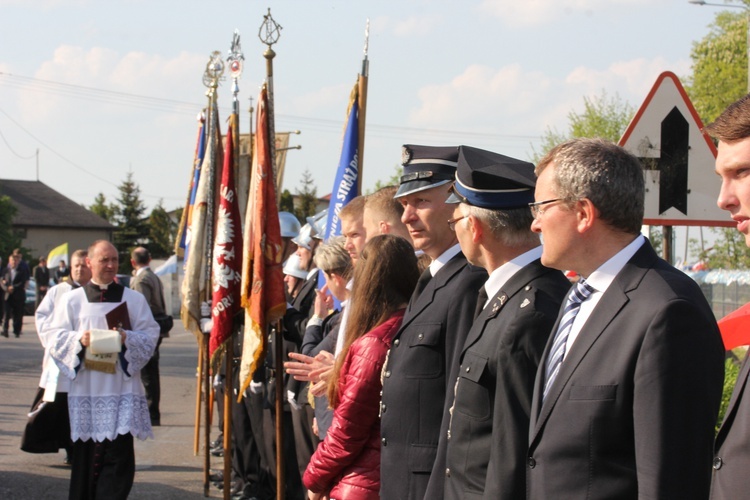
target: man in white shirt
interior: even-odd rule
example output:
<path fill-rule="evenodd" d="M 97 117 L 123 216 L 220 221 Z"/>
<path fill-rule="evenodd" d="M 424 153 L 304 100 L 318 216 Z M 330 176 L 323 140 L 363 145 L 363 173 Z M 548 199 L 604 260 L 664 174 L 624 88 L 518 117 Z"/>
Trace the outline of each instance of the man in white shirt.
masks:
<path fill-rule="evenodd" d="M 70 464 L 70 456 L 72 448 L 67 396 L 70 381 L 65 377 L 60 377 L 60 372 L 56 364 L 50 357 L 50 352 L 55 342 L 51 324 L 55 308 L 65 294 L 88 283 L 91 278 L 91 271 L 86 263 L 87 251 L 78 249 L 72 254 L 70 280 L 61 283 L 52 287 L 42 300 L 35 313 L 35 322 L 40 341 L 45 350 L 43 359 L 42 372 L 39 384 L 40 390 L 33 404 L 33 409 L 40 400 L 55 407 L 54 412 L 56 416 L 54 428 L 44 429 L 44 436 L 28 436 L 24 434 L 23 444 L 27 444 L 27 439 L 33 440 L 38 445 L 38 438 L 48 439 L 51 445 L 48 450 L 55 452 L 61 448 L 65 448 L 66 452 L 65 463 Z M 40 429 L 27 425 L 27 432 L 32 431 L 35 435 Z"/>
<path fill-rule="evenodd" d="M 527 498 L 706 498 L 709 490 L 714 429 L 721 397 L 724 368 L 724 349 L 713 314 L 696 282 L 659 258 L 640 232 L 644 210 L 644 173 L 639 160 L 617 145 L 598 139 L 575 139 L 554 147 L 538 164 L 532 230 L 541 233 L 544 242 L 541 263 L 548 267 L 578 272 L 582 279 L 571 291 L 539 365 L 533 395 L 527 465 Z"/>

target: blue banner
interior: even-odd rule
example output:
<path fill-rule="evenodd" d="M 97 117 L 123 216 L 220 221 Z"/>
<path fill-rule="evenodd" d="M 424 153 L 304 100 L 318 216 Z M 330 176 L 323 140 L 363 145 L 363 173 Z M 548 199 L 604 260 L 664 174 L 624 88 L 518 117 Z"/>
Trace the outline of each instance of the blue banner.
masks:
<path fill-rule="evenodd" d="M 352 104 L 345 132 L 340 159 L 329 205 L 325 237 L 326 242 L 332 236 L 337 236 L 341 234 L 341 224 L 338 214 L 342 208 L 358 195 L 358 179 L 359 175 L 358 164 L 359 146 L 358 105 L 356 98 Z"/>

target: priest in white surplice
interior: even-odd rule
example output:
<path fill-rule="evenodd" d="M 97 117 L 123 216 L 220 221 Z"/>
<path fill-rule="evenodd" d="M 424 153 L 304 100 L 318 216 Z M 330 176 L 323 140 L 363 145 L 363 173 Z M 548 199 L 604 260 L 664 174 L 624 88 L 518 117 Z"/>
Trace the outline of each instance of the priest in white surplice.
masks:
<path fill-rule="evenodd" d="M 132 487 L 135 471 L 133 436 L 143 440 L 153 436 L 146 398 L 139 371 L 152 356 L 159 336 L 159 329 L 143 296 L 114 282 L 118 267 L 118 252 L 111 243 L 100 239 L 89 248 L 87 261 L 92 273 L 92 279 L 87 285 L 67 293 L 55 309 L 53 325 L 56 342 L 50 352 L 60 370 L 60 375 L 71 379 L 68 401 L 73 449 L 69 499 L 126 499 Z M 90 351 L 91 329 L 110 330 L 105 315 L 126 303 L 130 329 L 118 329 L 122 346 L 119 353 L 93 360 Z"/>

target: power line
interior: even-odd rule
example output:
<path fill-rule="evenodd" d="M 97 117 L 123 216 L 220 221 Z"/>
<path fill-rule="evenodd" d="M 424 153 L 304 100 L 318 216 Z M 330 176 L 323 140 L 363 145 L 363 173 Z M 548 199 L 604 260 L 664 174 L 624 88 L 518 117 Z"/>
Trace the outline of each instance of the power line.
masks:
<path fill-rule="evenodd" d="M 29 77 L 20 76 L 0 71 L 0 83 L 21 90 L 60 95 L 68 97 L 150 110 L 194 115 L 196 109 L 202 109 L 203 105 L 193 102 L 162 98 L 108 90 Z M 498 133 L 410 127 L 368 123 L 367 128 L 368 132 L 377 137 L 401 137 L 405 135 L 449 139 L 453 137 L 465 137 L 486 141 L 504 140 L 509 141 L 524 141 L 537 140 L 541 136 L 505 134 Z M 276 114 L 278 122 L 290 124 L 290 128 L 305 128 L 323 132 L 342 133 L 345 116 L 338 120 L 282 114 Z M 226 113 L 231 112 L 230 106 L 226 106 Z"/>
<path fill-rule="evenodd" d="M 11 152 L 12 153 L 17 157 L 20 159 L 24 160 L 33 159 L 36 155 L 36 153 L 31 155 L 27 157 L 21 155 L 16 152 L 9 143 L 4 135 L 3 135 L 1 129 L 0 131 L 0 136 L 3 140 L 3 141 Z"/>
<path fill-rule="evenodd" d="M 69 159 L 41 140 L 15 120 L 0 107 L 0 112 L 18 127 L 31 137 L 37 141 L 47 149 L 54 154 L 67 163 L 81 171 L 101 181 L 113 186 L 117 185 L 108 180 L 93 173 Z"/>

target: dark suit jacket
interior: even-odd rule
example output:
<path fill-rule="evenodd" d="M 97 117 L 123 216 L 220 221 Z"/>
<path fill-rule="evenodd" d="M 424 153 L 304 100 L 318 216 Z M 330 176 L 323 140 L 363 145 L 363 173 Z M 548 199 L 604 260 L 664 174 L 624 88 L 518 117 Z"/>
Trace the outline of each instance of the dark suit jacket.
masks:
<path fill-rule="evenodd" d="M 314 311 L 315 291 L 318 279 L 319 272 L 315 272 L 313 276 L 307 279 L 287 310 L 282 320 L 283 326 L 283 359 L 287 360 L 290 352 L 299 352 L 307 323 Z M 307 383 L 302 383 L 285 373 L 282 366 L 274 373 L 283 377 L 285 398 L 284 405 L 285 410 L 290 410 L 286 397 L 286 391 L 293 391 L 296 395 L 296 401 L 300 404 L 307 404 Z M 275 369 L 274 353 L 276 340 L 276 334 L 269 336 L 266 360 L 266 366 Z M 268 380 L 267 385 L 268 401 L 271 405 L 275 404 L 275 388 L 276 378 Z"/>
<path fill-rule="evenodd" d="M 30 272 L 28 266 L 18 265 L 16 271 L 15 278 L 11 279 L 11 270 L 10 266 L 6 266 L 2 279 L 2 287 L 5 292 L 5 300 L 14 303 L 17 307 L 18 303 L 22 306 L 25 301 L 25 284 L 30 280 Z M 12 285 L 13 290 L 11 293 L 7 292 Z"/>
<path fill-rule="evenodd" d="M 401 327 L 392 344 L 384 373 L 381 414 L 381 497 L 385 500 L 424 499 L 433 468 L 440 469 L 440 473 L 435 475 L 440 491 L 428 498 L 442 498 L 444 465 L 436 462 L 438 442 L 442 432 L 447 431 L 447 422 L 441 428 L 448 393 L 453 391 L 461 348 L 472 323 L 479 289 L 488 277 L 483 269 L 470 266 L 460 252 L 442 267 L 430 281 L 416 301 L 410 304 Z"/>
<path fill-rule="evenodd" d="M 750 396 L 744 394 L 747 389 L 750 364 L 746 355 L 729 403 L 723 422 L 716 438 L 713 476 L 711 488 L 711 500 L 726 500 L 750 497 Z"/>
<path fill-rule="evenodd" d="M 561 272 L 544 267 L 537 259 L 520 270 L 506 282 L 475 320 L 464 346 L 449 431 L 445 480 L 445 498 L 458 500 L 477 498 L 517 500 L 525 497 L 525 472 L 529 422 L 534 381 L 538 364 L 561 305 L 571 285 Z"/>
<path fill-rule="evenodd" d="M 544 380 L 544 360 L 540 364 L 535 383 L 527 467 L 527 497 L 534 499 L 565 498 L 602 498 L 705 499 L 709 492 L 714 431 L 722 390 L 724 349 L 713 314 L 697 284 L 684 274 L 657 257 L 647 241 L 618 274 L 604 294 L 569 351 L 543 405 L 541 399 Z M 547 359 L 550 346 L 548 341 L 543 360 Z"/>
<path fill-rule="evenodd" d="M 44 266 L 38 265 L 33 270 L 33 276 L 35 280 L 36 284 L 36 294 L 37 298 L 40 294 L 45 294 L 47 290 L 41 291 L 40 288 L 41 286 L 49 288 L 50 272 L 48 268 Z"/>

